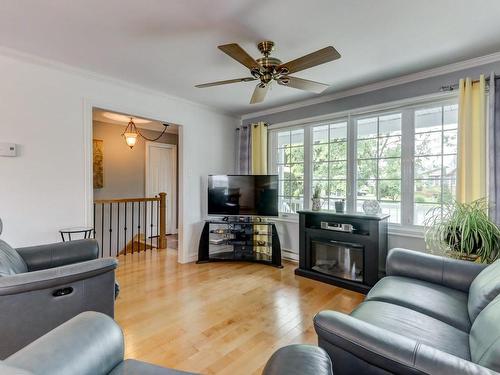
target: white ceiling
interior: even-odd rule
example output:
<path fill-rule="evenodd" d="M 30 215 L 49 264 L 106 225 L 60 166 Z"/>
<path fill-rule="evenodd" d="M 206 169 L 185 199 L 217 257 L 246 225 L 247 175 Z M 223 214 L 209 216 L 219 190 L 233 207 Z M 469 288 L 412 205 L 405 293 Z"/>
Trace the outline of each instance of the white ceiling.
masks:
<path fill-rule="evenodd" d="M 292 0 L 75 0 L 1 0 L 0 5 L 0 45 L 54 60 L 212 106 L 234 114 L 242 114 L 313 97 L 314 95 L 290 88 L 274 86 L 263 104 L 248 105 L 255 83 L 251 82 L 201 89 L 194 88 L 194 84 L 248 76 L 246 68 L 219 51 L 216 45 L 237 42 L 256 58 L 259 54 L 255 44 L 267 38 L 277 43 L 275 55 L 285 62 L 328 45 L 334 45 L 343 56 L 340 60 L 297 73 L 296 76 L 331 84 L 325 94 L 417 71 L 495 52 L 500 50 L 499 0 L 318 0 L 314 1 Z"/>
<path fill-rule="evenodd" d="M 93 108 L 93 121 L 97 121 L 109 124 L 122 126 L 125 129 L 131 118 L 132 119 L 137 128 L 153 130 L 158 131 L 163 131 L 164 127 L 163 122 L 155 120 L 142 118 L 135 116 L 131 114 L 124 114 L 110 111 L 98 108 Z M 178 125 L 169 123 L 166 131 L 167 133 L 178 134 Z"/>

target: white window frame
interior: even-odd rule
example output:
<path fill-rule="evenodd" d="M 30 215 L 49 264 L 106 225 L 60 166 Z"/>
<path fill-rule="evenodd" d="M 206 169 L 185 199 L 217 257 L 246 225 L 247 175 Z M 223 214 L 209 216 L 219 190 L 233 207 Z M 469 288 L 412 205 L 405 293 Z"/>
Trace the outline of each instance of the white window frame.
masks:
<path fill-rule="evenodd" d="M 355 211 L 356 191 L 356 142 L 357 138 L 356 119 L 393 113 L 402 113 L 401 139 L 403 140 L 401 154 L 401 219 L 400 224 L 390 223 L 389 228 L 389 233 L 418 237 L 423 237 L 423 226 L 413 224 L 414 196 L 414 181 L 413 177 L 414 161 L 414 148 L 415 136 L 414 111 L 433 105 L 441 105 L 458 104 L 458 94 L 454 92 L 449 92 L 429 95 L 366 107 L 294 121 L 270 125 L 268 129 L 269 133 L 268 154 L 268 166 L 270 173 L 276 173 L 276 161 L 274 155 L 274 151 L 277 147 L 276 133 L 281 130 L 288 130 L 300 128 L 304 128 L 304 209 L 311 208 L 312 184 L 312 131 L 313 127 L 341 121 L 347 121 L 347 149 L 346 210 Z M 298 213 L 280 213 L 280 219 L 286 221 L 298 221 Z"/>

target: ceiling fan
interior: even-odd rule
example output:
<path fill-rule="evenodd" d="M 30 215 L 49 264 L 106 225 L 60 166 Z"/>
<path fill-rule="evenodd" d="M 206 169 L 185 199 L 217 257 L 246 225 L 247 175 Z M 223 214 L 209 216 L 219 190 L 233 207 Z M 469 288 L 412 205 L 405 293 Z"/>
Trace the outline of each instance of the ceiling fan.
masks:
<path fill-rule="evenodd" d="M 256 59 L 252 58 L 242 47 L 235 43 L 218 46 L 220 50 L 247 67 L 250 71 L 251 77 L 239 78 L 197 85 L 194 87 L 202 88 L 240 82 L 246 82 L 259 80 L 249 104 L 259 103 L 263 101 L 272 82 L 275 81 L 280 85 L 291 87 L 316 93 L 322 93 L 329 85 L 295 77 L 289 75 L 324 63 L 339 59 L 341 56 L 337 50 L 333 47 L 329 46 L 286 63 L 282 63 L 278 58 L 272 57 L 270 55 L 274 48 L 275 44 L 271 41 L 261 41 L 257 46 L 263 57 Z"/>

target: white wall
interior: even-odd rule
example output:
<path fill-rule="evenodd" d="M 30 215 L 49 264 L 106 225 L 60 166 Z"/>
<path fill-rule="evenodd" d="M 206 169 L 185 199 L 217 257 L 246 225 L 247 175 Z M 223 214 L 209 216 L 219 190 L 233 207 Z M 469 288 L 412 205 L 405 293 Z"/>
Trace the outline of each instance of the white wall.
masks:
<path fill-rule="evenodd" d="M 201 219 L 206 215 L 201 203 L 205 193 L 200 182 L 209 174 L 233 173 L 235 156 L 234 143 L 234 128 L 239 124 L 236 119 L 217 112 L 207 107 L 60 65 L 44 61 L 9 50 L 1 50 L 0 59 L 0 142 L 11 142 L 20 145 L 20 155 L 14 158 L 0 158 L 0 215 L 4 223 L 3 239 L 16 247 L 59 240 L 58 229 L 62 227 L 89 224 L 92 195 L 91 172 L 91 111 L 92 105 L 107 109 L 170 122 L 182 125 L 179 136 L 180 186 L 180 261 L 190 261 L 196 259 L 199 235 L 202 227 Z M 166 70 L 164 74 L 176 74 Z"/>

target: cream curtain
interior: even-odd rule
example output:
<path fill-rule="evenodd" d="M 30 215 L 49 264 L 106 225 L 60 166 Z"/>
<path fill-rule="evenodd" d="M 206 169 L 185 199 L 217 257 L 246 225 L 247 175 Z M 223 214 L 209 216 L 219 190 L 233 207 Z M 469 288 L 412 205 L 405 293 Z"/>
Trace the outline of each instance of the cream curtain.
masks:
<path fill-rule="evenodd" d="M 251 173 L 255 175 L 262 174 L 267 174 L 267 162 L 268 140 L 267 125 L 263 122 L 259 122 L 251 125 L 251 158 L 252 162 L 251 169 Z"/>
<path fill-rule="evenodd" d="M 457 200 L 460 202 L 469 202 L 486 196 L 486 128 L 485 81 L 484 75 L 481 75 L 479 81 L 473 81 L 469 78 L 461 79 L 459 85 L 458 153 L 457 168 Z"/>

